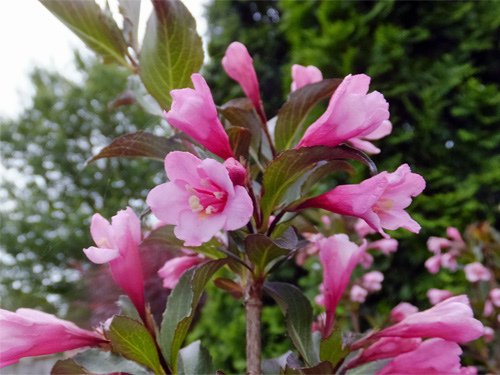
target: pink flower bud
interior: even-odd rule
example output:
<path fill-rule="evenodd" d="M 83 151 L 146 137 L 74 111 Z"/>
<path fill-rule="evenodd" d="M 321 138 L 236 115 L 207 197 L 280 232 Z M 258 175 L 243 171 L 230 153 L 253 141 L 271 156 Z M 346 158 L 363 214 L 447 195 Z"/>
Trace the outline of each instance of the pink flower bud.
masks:
<path fill-rule="evenodd" d="M 410 315 L 418 312 L 418 308 L 415 306 L 409 303 L 405 302 L 400 302 L 397 306 L 393 308 L 390 314 L 390 319 L 391 321 L 396 323 L 401 321 Z"/>
<path fill-rule="evenodd" d="M 461 243 L 465 243 L 464 242 L 460 233 L 457 228 L 453 227 L 448 227 L 447 230 L 447 236 L 454 241 Z"/>
<path fill-rule="evenodd" d="M 292 73 L 292 79 L 291 90 L 292 92 L 306 85 L 324 80 L 321 71 L 316 67 L 312 65 L 307 66 L 297 65 L 299 64 L 294 64 L 291 69 Z"/>
<path fill-rule="evenodd" d="M 240 84 L 245 94 L 252 102 L 257 112 L 262 116 L 264 112 L 261 102 L 257 77 L 253 64 L 253 60 L 245 46 L 239 42 L 232 42 L 228 47 L 222 60 L 222 65 L 228 76 Z"/>
<path fill-rule="evenodd" d="M 414 337 L 427 338 L 438 337 L 443 339 L 460 343 L 464 343 L 479 338 L 483 333 L 483 326 L 481 322 L 475 319 L 467 297 L 464 295 L 448 298 L 427 310 L 409 315 L 399 322 L 392 326 L 384 329 L 375 334 L 374 337 L 404 337 L 409 338 Z"/>
<path fill-rule="evenodd" d="M 494 338 L 495 334 L 494 330 L 490 327 L 486 327 L 485 325 L 483 335 L 485 341 L 488 343 L 492 342 Z"/>
<path fill-rule="evenodd" d="M 239 162 L 235 159 L 231 157 L 227 159 L 224 163 L 224 165 L 228 171 L 230 178 L 234 185 L 239 185 L 244 186 L 246 182 L 247 176 L 247 171 L 245 167 Z"/>
<path fill-rule="evenodd" d="M 158 274 L 163 280 L 163 287 L 170 289 L 176 288 L 175 287 L 181 277 L 186 271 L 195 266 L 205 261 L 204 256 L 182 256 L 176 257 L 166 261 L 164 265 L 158 270 Z"/>
<path fill-rule="evenodd" d="M 495 288 L 490 291 L 489 296 L 492 302 L 496 307 L 500 307 L 500 288 Z"/>
<path fill-rule="evenodd" d="M 429 300 L 432 305 L 436 305 L 438 303 L 447 299 L 448 298 L 452 297 L 453 295 L 450 291 L 433 288 L 432 288 L 427 291 L 427 296 Z"/>
<path fill-rule="evenodd" d="M 165 168 L 169 181 L 152 189 L 148 195 L 147 202 L 155 216 L 159 219 L 168 224 L 176 226 L 174 232 L 177 238 L 184 240 L 184 246 L 199 246 L 203 243 L 208 241 L 217 233 L 222 230 L 235 230 L 247 225 L 253 213 L 253 205 L 247 190 L 242 186 L 235 186 L 231 179 L 228 171 L 224 165 L 212 159 L 201 160 L 191 153 L 175 151 L 168 154 L 165 159 Z"/>
<path fill-rule="evenodd" d="M 428 250 L 435 254 L 440 254 L 442 250 L 450 246 L 452 244 L 451 243 L 448 239 L 439 237 L 429 237 L 427 241 L 427 244 Z"/>
<path fill-rule="evenodd" d="M 370 79 L 366 74 L 353 75 L 348 75 L 335 91 L 331 98 L 327 109 L 323 115 L 311 125 L 307 129 L 296 148 L 321 145 L 328 146 L 336 146 L 347 141 L 371 136 L 372 139 L 377 139 L 381 135 L 374 132 L 382 126 L 381 134 L 387 134 L 389 127 L 389 106 L 383 95 L 376 91 L 368 94 Z"/>
<path fill-rule="evenodd" d="M 434 255 L 426 260 L 425 265 L 425 266 L 427 269 L 431 274 L 435 274 L 438 272 L 439 272 L 441 264 L 441 255 Z"/>
<path fill-rule="evenodd" d="M 142 237 L 140 220 L 129 206 L 125 210 L 121 210 L 112 218 L 110 223 L 99 214 L 93 215 L 90 228 L 92 237 L 97 247 L 90 247 L 83 250 L 88 259 L 94 263 L 100 264 L 108 263 L 114 280 L 119 287 L 128 295 L 142 317 L 145 318 L 144 280 L 139 250 L 139 246 Z"/>
<path fill-rule="evenodd" d="M 350 294 L 350 300 L 354 302 L 361 303 L 365 302 L 368 292 L 367 290 L 358 285 L 354 285 L 351 289 Z"/>
<path fill-rule="evenodd" d="M 487 317 L 491 316 L 494 312 L 494 308 L 493 304 L 490 300 L 486 300 L 484 306 L 483 310 L 483 314 L 486 318 Z"/>
<path fill-rule="evenodd" d="M 410 217 L 404 209 L 411 204 L 412 198 L 420 194 L 425 187 L 425 180 L 419 175 L 411 172 L 410 168 L 407 164 L 403 164 L 394 173 L 383 172 L 358 184 L 346 185 L 339 185 L 332 190 L 319 196 L 305 201 L 299 208 L 315 207 L 325 209 L 340 214 L 358 217 L 364 220 L 374 229 L 387 238 L 389 237 L 382 228 L 393 230 L 402 227 L 417 234 L 420 229 L 420 225 Z"/>
<path fill-rule="evenodd" d="M 41 355 L 52 354 L 83 347 L 92 346 L 97 346 L 108 341 L 103 337 L 95 332 L 88 331 L 77 327 L 74 323 L 60 319 L 52 315 L 35 310 L 21 308 L 14 313 L 6 310 L 0 309 L 0 341 L 2 344 L 2 351 L 0 359 L 0 368 L 17 363 L 21 358 Z"/>
<path fill-rule="evenodd" d="M 491 279 L 491 272 L 479 262 L 475 262 L 473 263 L 467 264 L 464 268 L 465 275 L 467 280 L 470 282 L 487 281 Z"/>
<path fill-rule="evenodd" d="M 379 291 L 382 287 L 382 283 L 384 279 L 384 275 L 381 272 L 377 271 L 372 271 L 367 273 L 363 276 L 361 280 L 362 286 L 370 292 L 372 292 Z"/>
<path fill-rule="evenodd" d="M 200 74 L 195 73 L 191 77 L 194 85 L 194 89 L 189 88 L 173 90 L 171 91 L 172 101 L 171 111 L 165 112 L 165 118 L 170 125 L 184 132 L 208 150 L 224 159 L 233 156 L 233 152 L 230 146 L 229 138 L 223 127 L 222 123 L 220 122 L 210 89 L 204 79 Z"/>
<path fill-rule="evenodd" d="M 324 303 L 326 311 L 325 331 L 322 337 L 328 337 L 332 332 L 336 308 L 349 282 L 352 273 L 359 261 L 360 256 L 366 251 L 366 243 L 360 246 L 350 241 L 347 235 L 343 234 L 337 234 L 319 241 L 318 243 L 320 251 L 320 258 L 323 268 L 323 287 Z"/>
<path fill-rule="evenodd" d="M 368 252 L 364 252 L 361 256 L 359 260 L 359 264 L 365 269 L 366 269 L 370 268 L 373 264 L 374 260 L 373 256 L 369 253 Z"/>
<path fill-rule="evenodd" d="M 456 271 L 457 267 L 458 269 L 457 258 L 456 260 L 458 254 L 456 254 L 452 251 L 451 251 L 441 255 L 441 266 L 446 269 L 448 269 L 452 271 Z"/>

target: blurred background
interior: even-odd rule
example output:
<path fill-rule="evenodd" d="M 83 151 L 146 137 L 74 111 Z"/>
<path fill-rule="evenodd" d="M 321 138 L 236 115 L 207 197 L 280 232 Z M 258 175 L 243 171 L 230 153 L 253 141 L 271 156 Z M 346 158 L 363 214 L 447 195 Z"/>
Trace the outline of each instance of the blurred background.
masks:
<path fill-rule="evenodd" d="M 444 270 L 433 276 L 423 266 L 429 254 L 425 244 L 429 236 L 443 236 L 448 225 L 488 242 L 500 222 L 500 1 L 428 2 L 384 2 L 194 0 L 186 3 L 195 17 L 207 51 L 203 72 L 219 105 L 242 94 L 239 87 L 228 78 L 219 63 L 229 43 L 235 40 L 245 43 L 253 57 L 267 113 L 273 117 L 289 93 L 291 64 L 315 65 L 329 78 L 364 72 L 372 77 L 371 89 L 382 92 L 390 104 L 393 133 L 377 143 L 383 152 L 373 157 L 380 170 L 392 171 L 405 161 L 428 181 L 426 191 L 411 205 L 411 215 L 423 226 L 419 236 L 397 231 L 393 236 L 400 241 L 399 250 L 392 258 L 376 259 L 386 276 L 382 291 L 370 297 L 362 307 L 366 315 L 385 314 L 401 300 L 428 307 L 426 292 L 430 287 L 449 288 L 468 285 L 463 274 Z M 141 213 L 148 190 L 163 179 L 162 165 L 148 160 L 105 159 L 86 166 L 86 160 L 118 135 L 142 129 L 161 135 L 167 123 L 138 105 L 118 106 L 114 100 L 127 89 L 128 72 L 116 65 L 104 65 L 63 25 L 36 1 L 11 1 L 0 4 L 0 23 L 3 45 L 0 93 L 1 164 L 0 171 L 0 295 L 2 308 L 34 307 L 89 326 L 114 312 L 117 294 L 104 267 L 91 267 L 83 258 L 82 248 L 90 246 L 89 219 L 95 211 L 108 218 L 127 204 Z M 201 317 L 190 338 L 202 338 L 220 367 L 239 372 L 244 368 L 244 318 L 241 303 L 212 287 Z M 264 309 L 265 357 L 282 354 L 288 347 L 280 311 L 270 304 Z M 282 269 L 278 278 L 296 281 L 314 297 L 321 272 L 311 273 L 292 263 Z M 151 276 L 162 264 L 160 258 L 151 257 Z M 159 285 L 151 285 L 151 295 L 165 296 Z M 106 294 L 110 300 L 103 304 L 95 298 Z M 213 321 L 224 322 L 224 335 Z M 481 225 L 488 230 L 473 231 Z M 145 13 L 151 6 L 145 0 Z M 362 170 L 357 178 L 367 177 Z"/>

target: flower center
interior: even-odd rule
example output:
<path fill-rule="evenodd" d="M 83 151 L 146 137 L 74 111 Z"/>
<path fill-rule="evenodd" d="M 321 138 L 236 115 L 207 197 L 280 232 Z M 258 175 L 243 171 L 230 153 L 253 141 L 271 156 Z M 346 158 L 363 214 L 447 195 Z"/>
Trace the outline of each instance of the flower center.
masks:
<path fill-rule="evenodd" d="M 373 208 L 373 211 L 377 213 L 382 212 L 386 212 L 390 210 L 394 205 L 394 201 L 390 199 L 380 199 L 375 205 Z"/>
<path fill-rule="evenodd" d="M 214 185 L 211 181 L 203 180 L 202 183 L 203 187 L 198 187 L 186 186 L 187 190 L 192 193 L 188 199 L 189 206 L 193 212 L 197 212 L 201 214 L 210 215 L 223 211 L 227 201 L 227 192 L 221 191 L 219 187 Z"/>

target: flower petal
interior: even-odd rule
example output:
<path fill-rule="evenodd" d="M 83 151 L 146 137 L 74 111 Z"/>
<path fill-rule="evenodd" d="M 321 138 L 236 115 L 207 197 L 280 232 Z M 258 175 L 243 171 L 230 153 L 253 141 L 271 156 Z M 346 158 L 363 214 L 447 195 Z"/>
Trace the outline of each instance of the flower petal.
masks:
<path fill-rule="evenodd" d="M 98 264 L 102 264 L 107 263 L 114 259 L 116 259 L 119 255 L 119 249 L 111 249 L 94 247 L 84 248 L 83 250 L 88 259 L 92 262 Z"/>

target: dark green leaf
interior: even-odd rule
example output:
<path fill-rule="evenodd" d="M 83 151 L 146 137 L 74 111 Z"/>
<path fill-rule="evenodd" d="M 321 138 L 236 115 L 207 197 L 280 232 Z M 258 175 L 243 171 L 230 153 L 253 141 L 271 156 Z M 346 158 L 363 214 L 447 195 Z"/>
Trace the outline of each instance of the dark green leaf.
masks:
<path fill-rule="evenodd" d="M 284 151 L 274 160 L 270 163 L 265 172 L 263 182 L 264 195 L 261 201 L 261 206 L 266 219 L 276 207 L 284 203 L 288 204 L 299 197 L 297 195 L 300 191 L 300 187 L 308 177 L 307 173 L 312 173 L 318 162 L 325 161 L 342 160 L 351 159 L 360 161 L 369 166 L 372 173 L 376 173 L 376 167 L 368 156 L 348 146 L 342 146 L 333 147 L 321 146 L 307 147 Z M 296 192 L 293 197 L 289 197 L 285 203 L 283 200 L 289 189 L 295 190 Z M 300 184 L 294 186 L 298 181 Z"/>
<path fill-rule="evenodd" d="M 140 61 L 140 74 L 146 88 L 157 101 L 163 109 L 169 109 L 171 102 L 170 90 L 191 86 L 190 75 L 198 72 L 203 62 L 203 53 L 201 37 L 197 34 L 195 20 L 182 2 L 174 0 L 153 0 L 154 10 L 148 21 L 141 52 Z"/>
<path fill-rule="evenodd" d="M 291 148 L 299 139 L 303 134 L 305 130 L 305 121 L 310 110 L 320 101 L 332 95 L 335 90 L 342 81 L 341 79 L 329 79 L 307 85 L 291 93 L 289 98 L 279 111 L 275 131 L 275 142 L 277 150 L 285 150 Z"/>
<path fill-rule="evenodd" d="M 110 145 L 105 147 L 96 155 L 89 160 L 89 163 L 102 158 L 123 157 L 143 157 L 163 161 L 166 155 L 170 152 L 176 150 L 185 150 L 184 146 L 175 138 L 166 138 L 157 136 L 140 130 L 139 132 L 127 134 L 121 136 L 113 140 Z"/>
<path fill-rule="evenodd" d="M 264 273 L 268 265 L 274 260 L 280 257 L 288 255 L 290 251 L 296 248 L 298 240 L 293 229 L 289 228 L 284 237 L 277 239 L 272 239 L 265 235 L 261 234 L 251 234 L 246 237 L 245 242 L 246 253 L 256 268 L 257 272 Z"/>
<path fill-rule="evenodd" d="M 349 349 L 344 345 L 343 341 L 342 332 L 340 328 L 336 328 L 328 338 L 321 340 L 320 345 L 320 359 L 324 361 L 329 361 L 334 367 L 344 358 L 349 354 Z"/>
<path fill-rule="evenodd" d="M 261 121 L 257 114 L 251 101 L 246 98 L 240 98 L 238 99 L 234 99 L 226 103 L 219 109 L 223 116 L 230 122 L 232 126 L 245 127 L 251 132 L 251 144 L 253 149 L 257 152 L 259 151 L 262 133 Z"/>
<path fill-rule="evenodd" d="M 108 331 L 106 331 L 106 336 L 111 342 L 113 352 L 117 353 L 140 364 L 144 365 L 151 369 L 157 374 L 165 374 L 161 364 L 154 340 L 145 326 L 141 323 L 128 317 L 122 316 L 115 316 L 112 321 Z"/>
<path fill-rule="evenodd" d="M 276 358 L 266 359 L 262 360 L 262 373 L 265 375 L 271 375 L 280 374 L 282 371 L 286 366 L 287 358 L 292 354 L 293 354 L 290 350 L 282 355 Z"/>
<path fill-rule="evenodd" d="M 206 374 L 213 374 L 215 371 L 210 354 L 207 349 L 202 346 L 200 340 L 194 342 L 180 350 L 179 355 L 179 360 L 178 373 L 181 375 Z"/>
<path fill-rule="evenodd" d="M 190 327 L 195 311 L 206 285 L 215 272 L 225 265 L 228 260 L 222 259 L 208 262 L 189 270 L 183 275 L 170 295 L 166 306 L 160 331 L 160 345 L 164 355 L 174 372 L 177 372 L 177 365 L 178 353 Z"/>
<path fill-rule="evenodd" d="M 160 250 L 163 251 L 180 250 L 183 246 L 183 241 L 178 239 L 174 234 L 174 227 L 170 225 L 166 225 L 152 230 L 143 240 L 140 245 L 141 251 L 147 251 L 149 250 L 156 251 Z"/>
<path fill-rule="evenodd" d="M 239 159 L 241 155 L 246 159 L 248 159 L 249 151 L 251 140 L 251 135 L 250 131 L 246 128 L 242 127 L 233 127 L 228 128 L 227 131 L 231 147 L 233 149 L 236 159 Z"/>
<path fill-rule="evenodd" d="M 285 316 L 288 333 L 294 345 L 308 365 L 313 365 L 319 362 L 319 355 L 315 352 L 312 337 L 311 328 L 313 320 L 312 308 L 310 302 L 298 288 L 291 284 L 279 282 L 266 282 L 263 289 L 275 300 Z"/>
<path fill-rule="evenodd" d="M 72 358 L 70 358 L 63 360 L 58 360 L 54 365 L 51 370 L 51 375 L 72 375 L 91 374 L 86 369 L 76 363 Z"/>
<path fill-rule="evenodd" d="M 113 61 L 123 65 L 128 65 L 125 56 L 127 46 L 123 35 L 110 14 L 104 13 L 98 5 L 93 0 L 40 0 L 40 2 L 82 40 L 86 45 L 97 53 L 104 57 L 105 61 Z"/>

